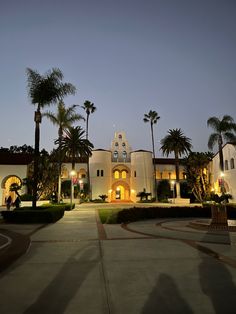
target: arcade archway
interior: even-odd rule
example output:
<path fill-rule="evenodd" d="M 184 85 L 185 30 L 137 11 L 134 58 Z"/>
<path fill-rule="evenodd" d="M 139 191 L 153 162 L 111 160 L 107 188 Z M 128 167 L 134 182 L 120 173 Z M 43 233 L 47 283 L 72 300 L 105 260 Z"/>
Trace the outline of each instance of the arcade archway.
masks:
<path fill-rule="evenodd" d="M 129 185 L 125 182 L 123 182 L 119 181 L 119 182 L 114 183 L 112 187 L 111 200 L 112 201 L 129 201 L 130 199 L 130 189 Z"/>
<path fill-rule="evenodd" d="M 16 197 L 16 196 L 15 192 L 11 191 L 10 190 L 10 186 L 14 183 L 21 185 L 22 183 L 21 179 L 19 177 L 12 175 L 6 177 L 2 180 L 1 187 L 3 192 L 2 195 L 2 204 L 3 204 L 7 203 L 5 201 L 8 196 L 11 196 L 13 203 Z"/>

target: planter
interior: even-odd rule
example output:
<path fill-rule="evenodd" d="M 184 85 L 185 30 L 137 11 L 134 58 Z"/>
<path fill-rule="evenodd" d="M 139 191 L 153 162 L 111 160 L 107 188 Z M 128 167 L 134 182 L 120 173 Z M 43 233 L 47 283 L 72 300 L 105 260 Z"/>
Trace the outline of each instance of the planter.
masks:
<path fill-rule="evenodd" d="M 211 227 L 216 227 L 216 228 L 220 227 L 224 228 L 228 228 L 227 212 L 226 207 L 227 206 L 219 205 L 212 205 L 211 208 L 211 219 L 212 217 L 211 223 Z"/>

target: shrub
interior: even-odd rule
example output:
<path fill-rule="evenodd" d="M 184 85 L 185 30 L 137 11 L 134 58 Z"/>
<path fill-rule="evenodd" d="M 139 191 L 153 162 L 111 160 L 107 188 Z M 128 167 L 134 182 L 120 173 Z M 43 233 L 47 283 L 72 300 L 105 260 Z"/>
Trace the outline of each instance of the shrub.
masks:
<path fill-rule="evenodd" d="M 33 196 L 30 194 L 23 194 L 20 196 L 22 202 L 23 201 L 32 201 L 33 200 Z"/>
<path fill-rule="evenodd" d="M 13 223 L 53 223 L 57 221 L 63 217 L 64 215 L 64 210 L 66 210 L 66 206 L 64 205 L 54 205 L 56 206 L 50 205 L 52 206 L 47 206 L 37 207 L 37 209 L 32 209 L 32 207 L 21 207 L 20 209 L 16 209 L 12 211 L 2 211 L 2 214 L 3 218 L 6 222 Z"/>
<path fill-rule="evenodd" d="M 117 223 L 127 223 L 142 220 L 157 218 L 211 218 L 211 206 L 197 207 L 198 206 L 192 207 L 172 207 L 158 207 L 136 208 L 136 207 L 128 209 L 124 209 L 118 212 L 117 213 Z M 228 219 L 236 219 L 236 207 L 231 205 L 227 204 L 226 208 L 227 208 Z"/>

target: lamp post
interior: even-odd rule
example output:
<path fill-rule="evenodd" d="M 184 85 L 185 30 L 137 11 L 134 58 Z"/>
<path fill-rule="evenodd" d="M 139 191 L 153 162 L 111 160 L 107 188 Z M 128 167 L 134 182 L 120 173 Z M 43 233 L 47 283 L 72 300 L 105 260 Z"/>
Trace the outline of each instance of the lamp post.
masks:
<path fill-rule="evenodd" d="M 173 179 L 171 182 L 171 189 L 173 193 L 173 203 L 175 203 L 175 182 Z"/>
<path fill-rule="evenodd" d="M 71 178 L 71 192 L 70 203 L 70 207 L 72 211 L 72 206 L 74 198 L 74 189 L 73 178 L 76 174 L 76 171 L 75 170 L 71 170 L 70 174 Z"/>
<path fill-rule="evenodd" d="M 224 172 L 221 172 L 220 175 L 220 192 L 223 194 L 225 194 L 225 190 L 224 177 Z"/>

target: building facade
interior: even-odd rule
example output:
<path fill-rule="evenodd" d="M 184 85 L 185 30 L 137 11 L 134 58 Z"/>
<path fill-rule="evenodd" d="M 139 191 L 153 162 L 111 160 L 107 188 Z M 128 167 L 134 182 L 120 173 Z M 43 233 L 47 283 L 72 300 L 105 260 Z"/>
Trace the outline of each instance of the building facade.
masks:
<path fill-rule="evenodd" d="M 220 170 L 219 163 L 220 163 L 219 158 L 219 153 L 216 154 L 213 159 L 210 165 L 211 177 L 211 183 L 212 189 L 216 194 L 220 194 L 221 192 L 221 186 L 224 185 L 225 192 L 230 194 L 231 196 L 232 194 L 232 201 L 235 202 L 236 198 L 236 144 L 234 143 L 226 143 L 223 147 L 224 166 L 224 170 L 223 174 Z"/>
<path fill-rule="evenodd" d="M 172 184 L 176 181 L 175 170 L 175 162 L 173 158 L 157 158 L 153 160 L 151 151 L 141 150 L 132 150 L 124 132 L 115 132 L 110 149 L 94 149 L 89 160 L 91 195 L 92 199 L 99 199 L 101 195 L 107 195 L 107 202 L 137 202 L 140 198 L 136 195 L 141 192 L 151 193 L 152 198 L 154 195 L 154 178 L 158 182 L 162 180 L 167 180 Z M 6 199 L 10 194 L 14 202 L 15 197 L 15 193 L 10 191 L 10 185 L 13 183 L 22 183 L 23 179 L 27 177 L 29 166 L 32 161 L 32 155 L 26 154 L 12 154 L 0 153 L 0 205 L 4 205 Z M 212 190 L 219 194 L 221 190 L 220 186 L 223 180 L 226 192 L 233 196 L 233 202 L 236 198 L 236 146 L 232 144 L 228 143 L 223 148 L 225 172 L 223 177 L 219 170 L 219 154 L 216 154 L 210 164 L 208 170 L 210 174 Z M 74 184 L 79 184 L 82 191 L 84 185 L 88 182 L 86 161 L 80 159 L 75 166 L 75 173 L 72 178 L 70 174 L 72 169 L 71 163 L 67 162 L 63 163 L 62 181 L 73 180 Z M 180 179 L 184 181 L 184 168 L 180 165 Z M 154 161 L 156 165 L 156 174 L 154 174 Z M 25 192 L 23 187 L 21 194 Z"/>

